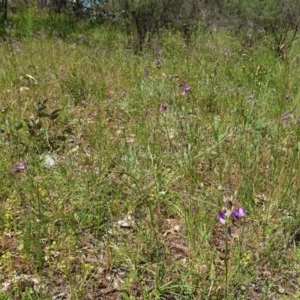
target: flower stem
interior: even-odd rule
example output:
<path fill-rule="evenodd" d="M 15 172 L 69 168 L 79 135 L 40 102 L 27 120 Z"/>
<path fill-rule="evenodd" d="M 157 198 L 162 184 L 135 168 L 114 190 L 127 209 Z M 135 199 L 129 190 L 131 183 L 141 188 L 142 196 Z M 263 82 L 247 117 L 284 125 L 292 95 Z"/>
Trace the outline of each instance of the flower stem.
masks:
<path fill-rule="evenodd" d="M 228 249 L 228 237 L 230 233 L 230 228 L 231 227 L 227 226 L 225 228 L 225 256 L 224 260 L 225 266 L 225 286 L 224 295 L 224 299 L 227 299 L 228 289 L 228 264 L 229 260 Z"/>

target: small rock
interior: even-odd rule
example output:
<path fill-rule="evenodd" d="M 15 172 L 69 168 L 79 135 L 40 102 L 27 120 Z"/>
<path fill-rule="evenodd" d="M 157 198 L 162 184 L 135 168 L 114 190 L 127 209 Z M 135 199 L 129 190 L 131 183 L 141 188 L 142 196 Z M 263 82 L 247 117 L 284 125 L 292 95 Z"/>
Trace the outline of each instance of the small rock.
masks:
<path fill-rule="evenodd" d="M 47 154 L 42 158 L 43 162 L 43 166 L 47 168 L 51 168 L 56 166 L 58 162 L 58 160 L 57 155 L 53 154 L 52 155 L 48 154 Z"/>

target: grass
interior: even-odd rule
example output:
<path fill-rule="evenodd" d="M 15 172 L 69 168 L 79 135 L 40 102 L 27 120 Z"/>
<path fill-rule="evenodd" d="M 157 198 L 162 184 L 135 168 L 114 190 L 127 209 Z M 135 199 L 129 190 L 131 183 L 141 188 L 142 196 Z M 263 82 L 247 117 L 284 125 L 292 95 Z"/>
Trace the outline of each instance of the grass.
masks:
<path fill-rule="evenodd" d="M 59 17 L 30 14 L 8 29 L 8 35 L 1 45 L 0 69 L 1 136 L 0 246 L 0 299 L 156 299 L 298 299 L 300 265 L 299 224 L 299 116 L 299 44 L 295 44 L 287 60 L 279 60 L 268 47 L 267 37 L 253 48 L 246 48 L 239 39 L 226 32 L 198 33 L 188 46 L 179 34 L 167 33 L 139 56 L 127 47 L 126 36 L 110 27 L 85 27 L 80 23 L 70 27 L 70 19 L 63 19 L 61 34 L 52 27 Z M 218 222 L 217 215 L 224 207 L 224 199 L 231 199 L 235 207 L 246 207 L 247 217 L 231 226 L 232 235 L 228 238 L 227 227 Z M 22 161 L 26 164 L 26 170 L 15 172 L 12 168 Z M 183 96 L 183 84 L 189 85 L 192 90 Z M 37 30 L 35 24 L 49 24 Z M 155 65 L 160 59 L 162 66 Z"/>

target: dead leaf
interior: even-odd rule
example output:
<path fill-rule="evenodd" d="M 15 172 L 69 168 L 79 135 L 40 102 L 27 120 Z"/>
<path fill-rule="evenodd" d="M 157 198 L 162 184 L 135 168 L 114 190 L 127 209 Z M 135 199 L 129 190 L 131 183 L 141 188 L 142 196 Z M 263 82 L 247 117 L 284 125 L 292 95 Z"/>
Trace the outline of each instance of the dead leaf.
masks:
<path fill-rule="evenodd" d="M 126 220 L 126 219 L 124 220 L 119 220 L 117 223 L 119 227 L 124 228 L 132 228 L 132 222 L 130 220 Z"/>
<path fill-rule="evenodd" d="M 22 93 L 26 92 L 30 90 L 28 87 L 20 87 L 19 90 L 20 93 Z"/>
<path fill-rule="evenodd" d="M 32 84 L 37 85 L 38 83 L 37 79 L 31 75 L 30 74 L 26 74 L 25 77 L 29 79 L 29 80 Z"/>

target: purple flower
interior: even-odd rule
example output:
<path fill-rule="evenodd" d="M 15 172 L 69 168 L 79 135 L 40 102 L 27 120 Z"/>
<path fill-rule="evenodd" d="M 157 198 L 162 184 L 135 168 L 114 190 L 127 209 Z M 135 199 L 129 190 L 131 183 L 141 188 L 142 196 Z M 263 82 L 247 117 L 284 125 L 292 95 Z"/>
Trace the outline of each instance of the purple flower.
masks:
<path fill-rule="evenodd" d="M 217 218 L 219 221 L 220 222 L 223 224 L 227 223 L 226 222 L 227 216 L 226 211 L 220 211 L 217 216 Z"/>
<path fill-rule="evenodd" d="M 238 209 L 231 211 L 233 210 L 224 210 L 219 212 L 217 216 L 218 221 L 222 223 L 224 225 L 229 217 L 230 216 L 232 216 L 233 221 L 237 221 L 245 217 L 247 213 L 245 209 L 243 208 L 238 208 Z"/>
<path fill-rule="evenodd" d="M 27 168 L 24 162 L 21 162 L 13 166 L 13 171 L 17 173 L 20 172 L 21 172 L 27 169 Z"/>
<path fill-rule="evenodd" d="M 162 65 L 162 61 L 161 60 L 157 60 L 156 63 L 155 63 L 158 68 L 160 68 Z"/>
<path fill-rule="evenodd" d="M 251 95 L 249 96 L 248 97 L 248 102 L 251 103 L 251 102 L 255 105 L 259 104 L 258 103 L 258 100 L 253 97 L 255 96 Z"/>
<path fill-rule="evenodd" d="M 240 208 L 232 212 L 232 216 L 235 221 L 237 221 L 242 218 L 246 216 L 246 210 L 244 208 Z"/>
<path fill-rule="evenodd" d="M 281 119 L 283 122 L 288 121 L 292 118 L 293 118 L 293 115 L 291 114 L 284 114 L 281 118 Z"/>
<path fill-rule="evenodd" d="M 150 75 L 150 71 L 147 69 L 145 69 L 144 74 L 145 77 L 148 77 Z"/>
<path fill-rule="evenodd" d="M 183 84 L 183 90 L 182 95 L 184 96 L 188 94 L 191 90 L 191 87 L 189 85 L 185 84 Z"/>
<path fill-rule="evenodd" d="M 166 104 L 161 104 L 160 107 L 160 111 L 165 112 L 167 111 L 168 107 L 168 105 Z"/>
<path fill-rule="evenodd" d="M 289 101 L 290 99 L 291 101 L 291 96 L 288 92 L 285 96 L 285 100 Z"/>

